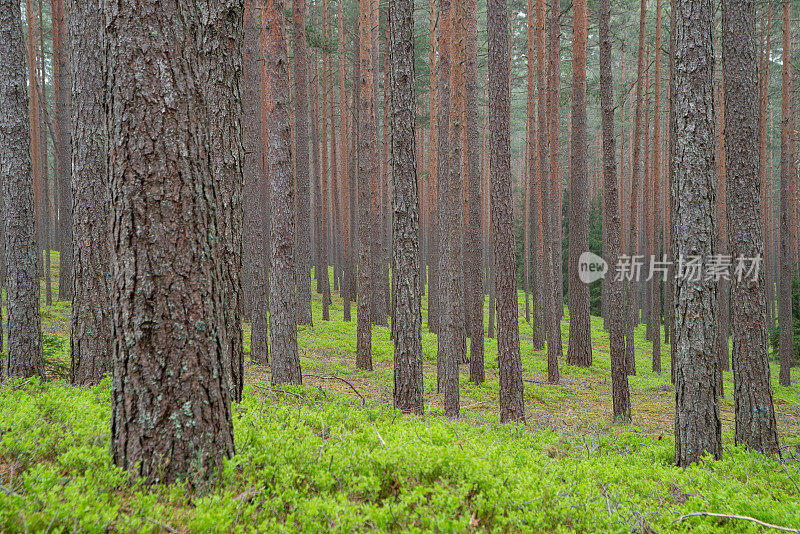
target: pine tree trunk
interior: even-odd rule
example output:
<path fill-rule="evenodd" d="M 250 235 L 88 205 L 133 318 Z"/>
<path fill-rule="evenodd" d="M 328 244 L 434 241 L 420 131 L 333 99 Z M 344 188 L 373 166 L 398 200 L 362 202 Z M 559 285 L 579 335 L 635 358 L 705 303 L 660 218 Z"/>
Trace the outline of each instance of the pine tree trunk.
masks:
<path fill-rule="evenodd" d="M 757 99 L 758 95 L 756 47 L 756 8 L 753 0 L 727 0 L 723 3 L 722 36 L 726 121 L 725 134 L 727 173 L 727 213 L 731 257 L 755 258 L 763 256 L 763 245 L 758 162 L 752 158 L 759 143 Z M 731 281 L 731 300 L 736 313 L 732 314 L 735 418 L 735 443 L 765 454 L 779 455 L 780 451 L 774 409 L 767 348 L 766 307 L 763 268 L 754 279 L 733 277 Z"/>
<path fill-rule="evenodd" d="M 376 159 L 374 152 L 376 135 L 374 118 L 375 114 L 374 106 L 372 37 L 371 33 L 372 21 L 372 4 L 370 0 L 359 0 L 359 53 L 360 73 L 359 88 L 361 109 L 359 111 L 358 154 L 359 240 L 357 335 L 356 366 L 361 369 L 372 370 L 371 335 L 372 290 L 373 274 L 372 250 L 374 239 L 374 210 L 370 208 L 376 192 L 378 170 L 375 165 Z"/>
<path fill-rule="evenodd" d="M 297 226 L 297 323 L 312 325 L 311 296 L 311 275 L 310 271 L 312 262 L 311 231 L 311 213 L 309 132 L 308 56 L 306 38 L 306 0 L 292 0 L 293 28 L 294 103 L 294 138 L 293 151 L 295 163 Z"/>
<path fill-rule="evenodd" d="M 589 285 L 581 282 L 579 275 L 579 261 L 581 255 L 589 250 L 589 208 L 586 131 L 586 48 L 588 25 L 586 0 L 575 0 L 573 4 L 573 77 L 572 81 L 571 146 L 569 216 L 569 299 L 570 325 L 567 364 L 585 367 L 591 366 L 592 360 L 589 290 Z"/>
<path fill-rule="evenodd" d="M 2 167 L 3 213 L 5 231 L 6 289 L 8 320 L 7 364 L 5 377 L 44 377 L 44 367 L 39 306 L 39 283 L 36 270 L 37 254 L 34 215 L 34 204 L 28 95 L 20 24 L 21 14 L 18 0 L 1 0 L 0 5 L 0 115 L 0 163 Z"/>
<path fill-rule="evenodd" d="M 621 225 L 615 148 L 613 86 L 610 29 L 611 6 L 609 0 L 600 0 L 599 7 L 600 80 L 603 148 L 603 178 L 605 213 L 607 217 L 607 246 L 604 251 L 608 265 L 616 265 L 621 251 L 622 225 Z M 610 348 L 613 414 L 615 421 L 626 423 L 631 420 L 631 406 L 626 369 L 624 333 L 625 323 L 625 310 L 623 304 L 623 284 L 613 276 L 607 276 L 606 280 L 609 305 Z"/>
<path fill-rule="evenodd" d="M 780 210 L 779 244 L 778 309 L 779 337 L 779 357 L 780 363 L 779 384 L 787 387 L 791 385 L 791 377 L 790 373 L 794 358 L 792 323 L 792 272 L 790 248 L 790 187 L 791 173 L 795 172 L 790 150 L 790 79 L 791 75 L 790 56 L 790 5 L 787 0 L 783 7 L 782 87 L 781 108 Z"/>
<path fill-rule="evenodd" d="M 208 149 L 217 135 L 212 118 L 220 111 L 206 82 L 220 74 L 215 24 L 220 20 L 234 20 L 242 15 L 235 5 L 179 2 L 170 9 L 155 1 L 136 4 L 110 0 L 105 5 L 108 73 L 106 86 L 110 133 L 109 169 L 112 210 L 113 320 L 114 324 L 112 428 L 112 455 L 115 464 L 150 482 L 171 482 L 188 475 L 194 478 L 212 477 L 234 453 L 226 348 L 225 292 L 221 261 L 208 261 L 222 256 L 216 208 L 222 201 L 213 173 L 219 168 L 219 153 Z M 166 85 L 159 66 L 173 73 L 175 85 Z M 161 57 L 158 66 L 147 58 Z M 187 115 L 204 118 L 187 122 Z"/>
<path fill-rule="evenodd" d="M 409 413 L 423 414 L 423 380 L 421 334 L 422 324 L 420 291 L 419 224 L 419 208 L 416 168 L 415 123 L 414 92 L 415 80 L 413 33 L 413 0 L 391 0 L 388 11 L 389 25 L 388 59 L 391 63 L 391 108 L 392 114 L 391 157 L 393 188 L 393 258 L 396 300 L 396 306 L 392 321 L 394 332 L 394 407 Z"/>
<path fill-rule="evenodd" d="M 56 126 L 56 149 L 58 200 L 58 245 L 60 253 L 59 276 L 59 290 L 57 299 L 61 301 L 72 299 L 73 279 L 72 193 L 71 179 L 72 175 L 71 160 L 72 145 L 70 125 L 71 117 L 70 102 L 71 80 L 66 42 L 68 29 L 65 18 L 64 0 L 51 0 L 51 8 L 53 43 L 53 79 Z"/>
<path fill-rule="evenodd" d="M 487 19 L 489 46 L 489 117 L 491 134 L 490 173 L 492 177 L 491 190 L 493 266 L 497 295 L 498 331 L 498 353 L 500 384 L 500 422 L 524 420 L 524 409 L 522 371 L 518 323 L 518 306 L 516 284 L 516 265 L 512 213 L 510 134 L 510 109 L 509 64 L 507 60 L 509 49 L 508 14 L 504 0 L 489 0 L 487 8 Z"/>
<path fill-rule="evenodd" d="M 479 124 L 477 94 L 477 54 L 477 0 L 468 0 L 466 4 L 466 88 L 465 99 L 467 147 L 466 159 L 469 202 L 468 219 L 465 244 L 465 298 L 469 316 L 470 358 L 470 380 L 476 384 L 484 383 L 484 329 L 483 308 L 484 298 L 482 274 L 482 211 L 483 199 L 481 179 Z"/>
<path fill-rule="evenodd" d="M 108 194 L 109 178 L 105 150 L 105 140 L 108 136 L 104 103 L 105 68 L 103 7 L 97 2 L 70 1 L 69 44 L 71 50 L 82 51 L 72 55 L 73 94 L 71 98 L 73 149 L 72 167 L 75 173 L 71 195 L 74 226 L 74 283 L 71 330 L 71 365 L 70 378 L 74 385 L 96 385 L 111 370 L 112 330 L 111 301 L 109 293 L 112 273 L 108 264 L 110 236 L 108 230 L 110 198 Z"/>
<path fill-rule="evenodd" d="M 243 76 L 243 99 L 244 113 L 243 132 L 244 150 L 243 168 L 245 189 L 244 201 L 244 256 L 247 266 L 244 277 L 248 277 L 249 295 L 245 294 L 245 299 L 249 304 L 251 327 L 250 357 L 255 362 L 263 365 L 269 362 L 268 336 L 269 276 L 269 238 L 267 224 L 269 201 L 268 184 L 264 166 L 264 144 L 262 138 L 261 103 L 261 65 L 264 60 L 261 48 L 261 26 L 260 15 L 264 0 L 247 0 L 245 6 L 243 52 L 244 69 Z"/>
<path fill-rule="evenodd" d="M 675 96 L 676 138 L 674 161 L 675 180 L 672 185 L 675 202 L 675 254 L 677 258 L 699 256 L 705 259 L 715 252 L 715 224 L 713 76 L 713 6 L 710 0 L 677 0 Z M 698 462 L 707 454 L 719 459 L 722 451 L 721 427 L 716 376 L 719 362 L 715 348 L 716 286 L 713 280 L 691 278 L 684 275 L 675 277 L 676 412 L 675 421 L 675 458 L 678 466 L 685 467 Z"/>

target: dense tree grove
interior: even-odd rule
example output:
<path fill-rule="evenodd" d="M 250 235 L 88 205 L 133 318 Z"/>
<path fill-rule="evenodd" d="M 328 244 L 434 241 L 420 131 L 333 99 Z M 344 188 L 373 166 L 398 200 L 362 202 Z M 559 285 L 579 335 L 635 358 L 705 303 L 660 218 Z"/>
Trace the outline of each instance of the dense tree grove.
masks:
<path fill-rule="evenodd" d="M 354 395 L 364 410 L 384 404 L 406 422 L 442 416 L 443 424 L 500 422 L 510 433 L 594 426 L 598 417 L 617 430 L 649 424 L 650 402 L 669 404 L 660 414 L 678 469 L 726 458 L 730 442 L 764 461 L 780 462 L 795 442 L 800 410 L 792 398 L 800 343 L 800 305 L 793 287 L 800 275 L 800 171 L 794 5 L 791 0 L 623 0 L 385 0 L 87 0 L 0 0 L 0 344 L 0 409 L 7 393 L 62 376 L 77 390 L 110 387 L 109 462 L 148 484 L 183 482 L 196 489 L 219 476 L 250 476 L 233 441 L 256 444 L 258 430 L 239 428 L 262 397 L 295 402 L 321 440 L 318 463 L 348 423 L 326 421 L 319 404 Z M 385 436 L 374 426 L 376 449 L 411 435 Z M 475 512 L 466 526 L 439 529 L 481 528 L 490 520 Z M 398 483 L 380 489 L 380 502 L 403 491 Z M 417 438 L 428 446 L 446 439 L 431 432 Z M 464 449 L 467 440 L 446 438 L 448 447 Z M 5 456 L 0 438 L 0 467 L 18 465 Z M 247 504 L 259 485 L 236 497 Z M 284 423 L 287 442 L 299 423 Z M 550 458 L 569 455 L 552 444 Z M 635 531 L 653 532 L 643 518 Z"/>

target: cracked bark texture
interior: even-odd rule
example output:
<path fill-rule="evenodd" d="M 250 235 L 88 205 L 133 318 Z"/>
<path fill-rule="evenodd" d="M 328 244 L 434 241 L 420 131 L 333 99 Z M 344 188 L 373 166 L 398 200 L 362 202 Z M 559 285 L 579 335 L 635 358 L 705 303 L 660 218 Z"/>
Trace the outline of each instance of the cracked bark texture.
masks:
<path fill-rule="evenodd" d="M 268 335 L 269 275 L 269 195 L 264 164 L 264 146 L 262 134 L 261 90 L 263 53 L 261 47 L 261 11 L 265 0 L 247 0 L 245 5 L 243 51 L 243 104 L 244 112 L 243 135 L 244 149 L 243 170 L 246 195 L 244 197 L 243 258 L 246 266 L 242 281 L 247 280 L 248 289 L 244 294 L 251 323 L 251 338 L 250 353 L 252 361 L 265 365 L 269 360 Z"/>
<path fill-rule="evenodd" d="M 581 254 L 589 250 L 589 206 L 586 131 L 586 49 L 588 25 L 586 0 L 575 0 L 573 4 L 573 58 L 572 109 L 571 120 L 572 124 L 569 203 L 569 222 L 570 226 L 569 239 L 569 309 L 570 323 L 568 347 L 566 360 L 569 365 L 588 367 L 592 365 L 591 329 L 590 324 L 589 285 L 582 282 L 579 276 L 579 259 Z"/>
<path fill-rule="evenodd" d="M 242 199 L 244 151 L 242 137 L 242 119 L 243 113 L 241 89 L 243 68 L 243 0 L 220 0 L 208 3 L 204 16 L 207 18 L 208 34 L 201 51 L 211 67 L 206 83 L 208 94 L 209 117 L 212 127 L 210 146 L 212 162 L 212 172 L 219 194 L 216 212 L 220 243 L 221 278 L 223 294 L 223 312 L 225 323 L 224 354 L 227 377 L 230 382 L 232 400 L 238 402 L 242 400 L 244 351 L 243 347 L 241 270 L 242 266 L 242 230 L 243 214 Z"/>
<path fill-rule="evenodd" d="M 487 13 L 489 55 L 488 74 L 490 140 L 491 208 L 492 242 L 497 300 L 499 380 L 500 394 L 500 422 L 522 421 L 524 417 L 522 367 L 519 336 L 514 235 L 513 224 L 511 160 L 510 147 L 509 22 L 505 0 L 488 0 Z"/>
<path fill-rule="evenodd" d="M 292 143 L 289 113 L 290 98 L 287 50 L 283 26 L 284 16 L 282 0 L 266 0 L 262 15 L 264 19 L 266 74 L 265 87 L 268 175 L 270 200 L 269 210 L 272 218 L 271 231 L 270 320 L 271 357 L 270 362 L 272 384 L 292 383 L 301 385 L 302 379 L 297 342 L 297 322 L 295 283 L 296 272 L 295 259 L 294 177 L 292 167 Z"/>
<path fill-rule="evenodd" d="M 87 1 L 71 0 L 69 4 L 69 34 L 70 50 L 81 51 L 72 55 L 72 94 L 71 98 L 73 150 L 71 167 L 74 171 L 71 195 L 74 227 L 72 231 L 74 242 L 72 248 L 74 271 L 70 348 L 71 356 L 70 379 L 75 385 L 95 385 L 111 370 L 112 338 L 112 323 L 110 289 L 111 271 L 108 259 L 111 253 L 109 227 L 110 206 L 108 169 L 106 156 L 108 136 L 104 94 L 106 80 L 105 35 L 101 0 Z"/>
<path fill-rule="evenodd" d="M 71 81 L 68 48 L 68 28 L 66 23 L 65 0 L 52 0 L 51 9 L 54 59 L 53 57 L 53 82 L 55 107 L 57 179 L 58 201 L 58 222 L 57 235 L 60 254 L 59 289 L 58 300 L 72 300 L 73 270 L 72 199 L 71 178 L 72 174 L 71 161 L 72 146 L 70 125 L 71 117 L 70 103 Z"/>
<path fill-rule="evenodd" d="M 296 182 L 297 254 L 297 311 L 299 324 L 312 324 L 311 294 L 311 267 L 312 259 L 311 236 L 311 209 L 309 143 L 309 105 L 307 64 L 308 58 L 306 35 L 306 0 L 292 0 L 293 29 L 294 99 L 294 166 Z"/>
<path fill-rule="evenodd" d="M 725 138 L 726 149 L 728 238 L 731 257 L 763 257 L 762 219 L 760 198 L 761 190 L 758 161 L 751 156 L 758 150 L 758 90 L 757 83 L 756 10 L 754 0 L 724 0 L 722 18 L 722 44 L 726 119 Z M 733 361 L 736 443 L 765 454 L 780 455 L 780 450 L 774 408 L 767 348 L 768 344 L 766 322 L 765 276 L 762 268 L 756 279 L 745 277 L 741 280 L 734 276 L 731 281 L 731 305 L 737 312 L 731 315 L 733 334 Z"/>
<path fill-rule="evenodd" d="M 358 193 L 359 227 L 358 238 L 359 244 L 357 314 L 357 339 L 356 366 L 361 369 L 372 370 L 371 315 L 373 273 L 372 248 L 374 244 L 374 234 L 377 229 L 375 217 L 377 213 L 377 182 L 379 173 L 375 143 L 376 137 L 374 86 L 372 40 L 372 5 L 370 0 L 359 0 L 358 26 L 359 38 L 358 44 L 359 70 L 359 97 L 360 107 L 358 111 Z"/>
<path fill-rule="evenodd" d="M 421 340 L 422 318 L 421 312 L 419 238 L 420 230 L 418 189 L 416 163 L 414 91 L 415 83 L 413 32 L 413 0 L 391 0 L 389 6 L 389 59 L 391 63 L 391 168 L 393 199 L 393 257 L 395 288 L 395 308 L 392 322 L 394 326 L 394 406 L 404 411 L 421 415 L 423 411 L 423 373 Z"/>
<path fill-rule="evenodd" d="M 792 261 L 790 251 L 791 230 L 790 225 L 790 184 L 793 165 L 791 152 L 790 97 L 791 80 L 790 63 L 790 2 L 786 0 L 783 7 L 783 37 L 782 52 L 785 58 L 782 67 L 782 77 L 780 163 L 780 191 L 778 291 L 779 354 L 780 365 L 779 376 L 779 385 L 789 387 L 791 384 L 791 367 L 794 362 L 792 323 Z"/>
<path fill-rule="evenodd" d="M 482 241 L 483 215 L 482 211 L 483 197 L 481 178 L 479 123 L 477 97 L 477 0 L 467 0 L 466 7 L 467 24 L 466 31 L 466 63 L 465 100 L 467 147 L 466 159 L 468 179 L 469 210 L 465 238 L 465 298 L 467 307 L 470 343 L 470 380 L 477 384 L 483 383 L 485 379 L 484 360 L 484 330 L 483 307 L 484 299 L 482 266 L 483 258 Z"/>
<path fill-rule="evenodd" d="M 5 377 L 44 377 L 44 368 L 39 303 L 39 283 L 37 275 L 37 247 L 35 241 L 33 180 L 30 147 L 27 84 L 21 28 L 21 12 L 18 0 L 0 0 L 0 93 L 0 171 L 4 209 L 6 281 L 8 320 L 7 365 Z"/>
<path fill-rule="evenodd" d="M 714 61 L 712 41 L 713 7 L 711 0 L 676 0 L 675 69 L 675 106 L 676 136 L 672 190 L 674 201 L 675 257 L 687 259 L 696 256 L 707 258 L 715 253 L 715 150 L 713 93 L 713 71 Z M 675 461 L 678 466 L 685 467 L 698 462 L 707 454 L 719 459 L 722 451 L 718 384 L 716 378 L 719 362 L 715 348 L 716 334 L 716 286 L 714 280 L 695 279 L 675 273 L 675 348 L 676 370 Z"/>
<path fill-rule="evenodd" d="M 115 464 L 152 483 L 212 477 L 234 453 L 230 391 L 225 364 L 226 339 L 220 241 L 216 209 L 222 200 L 213 172 L 218 168 L 212 146 L 215 134 L 213 102 L 209 101 L 208 83 L 219 74 L 217 60 L 205 52 L 215 41 L 214 14 L 220 3 L 148 0 L 133 5 L 119 0 L 104 1 L 107 70 L 106 103 L 110 136 L 108 155 L 112 217 L 111 239 L 113 332 L 112 455 Z"/>
<path fill-rule="evenodd" d="M 606 226 L 606 245 L 603 250 L 609 265 L 616 265 L 621 251 L 622 231 L 615 150 L 613 87 L 610 29 L 611 0 L 599 0 L 599 38 L 600 90 L 602 122 L 603 184 L 604 215 L 607 219 Z M 625 315 L 623 285 L 615 276 L 608 276 L 605 282 L 607 286 L 606 292 L 610 301 L 607 308 L 609 314 L 610 346 L 613 414 L 615 421 L 626 423 L 631 420 L 631 407 L 625 357 Z"/>

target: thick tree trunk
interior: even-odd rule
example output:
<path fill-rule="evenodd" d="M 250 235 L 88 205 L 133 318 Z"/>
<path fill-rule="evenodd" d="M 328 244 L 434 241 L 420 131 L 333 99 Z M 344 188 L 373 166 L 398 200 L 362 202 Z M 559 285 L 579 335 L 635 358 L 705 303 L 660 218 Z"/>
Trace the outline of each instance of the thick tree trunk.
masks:
<path fill-rule="evenodd" d="M 586 131 L 586 48 L 588 25 L 586 0 L 576 0 L 573 4 L 573 61 L 571 129 L 572 136 L 570 172 L 569 225 L 569 305 L 570 325 L 567 364 L 585 367 L 591 366 L 592 360 L 589 291 L 589 285 L 581 282 L 579 275 L 579 260 L 581 255 L 589 250 L 589 208 Z"/>
<path fill-rule="evenodd" d="M 616 265 L 621 249 L 622 225 L 621 225 L 615 149 L 613 88 L 610 27 L 611 8 L 610 0 L 599 0 L 600 79 L 603 149 L 603 178 L 605 213 L 608 218 L 606 223 L 607 245 L 604 251 L 608 265 Z M 609 319 L 613 417 L 617 421 L 625 423 L 631 421 L 631 406 L 626 369 L 624 336 L 625 320 L 623 301 L 623 284 L 614 276 L 607 276 L 606 281 L 607 287 Z"/>
<path fill-rule="evenodd" d="M 312 325 L 311 294 L 311 269 L 312 259 L 311 236 L 311 213 L 309 136 L 308 56 L 306 38 L 306 0 L 292 0 L 293 27 L 294 105 L 294 151 L 296 192 L 297 248 L 297 323 Z"/>
<path fill-rule="evenodd" d="M 676 138 L 674 161 L 675 180 L 672 185 L 675 202 L 675 253 L 677 258 L 710 257 L 715 251 L 715 228 L 713 74 L 714 59 L 712 42 L 713 8 L 711 0 L 677 0 L 675 96 Z M 718 459 L 722 452 L 720 416 L 716 375 L 719 362 L 715 348 L 716 286 L 713 280 L 678 274 L 675 279 L 676 410 L 675 423 L 675 458 L 678 466 L 685 467 L 697 462 L 707 453 Z"/>
<path fill-rule="evenodd" d="M 404 411 L 419 414 L 423 414 L 423 380 L 421 334 L 422 324 L 420 288 L 419 227 L 419 207 L 416 168 L 414 89 L 415 81 L 413 34 L 413 0 L 391 0 L 389 7 L 389 58 L 392 66 L 391 81 L 391 158 L 393 186 L 393 258 L 396 299 L 395 313 L 392 322 L 394 329 L 394 406 Z"/>
<path fill-rule="evenodd" d="M 235 20 L 236 5 L 178 2 L 170 9 L 155 1 L 136 4 L 110 0 L 105 3 L 108 72 L 106 89 L 110 132 L 109 168 L 112 208 L 113 322 L 114 326 L 112 428 L 112 453 L 115 464 L 151 482 L 171 482 L 186 476 L 211 477 L 234 452 L 230 391 L 226 366 L 227 336 L 221 255 L 216 208 L 222 201 L 214 175 L 219 155 L 207 149 L 215 140 L 215 105 L 207 83 L 220 73 L 217 56 L 206 53 L 216 42 L 213 12 Z M 164 84 L 163 69 L 171 73 L 174 84 Z M 161 57 L 158 66 L 148 58 Z"/>
<path fill-rule="evenodd" d="M 71 382 L 78 385 L 95 385 L 111 370 L 112 332 L 111 300 L 109 293 L 111 274 L 107 261 L 110 254 L 109 215 L 110 198 L 108 193 L 109 181 L 106 157 L 107 119 L 104 105 L 105 57 L 104 25 L 101 2 L 82 2 L 72 0 L 69 6 L 69 45 L 71 50 L 81 51 L 72 55 L 72 76 L 73 84 L 71 102 L 72 116 L 73 158 L 71 166 L 74 171 L 71 211 L 74 215 L 74 280 L 71 331 Z"/>
<path fill-rule="evenodd" d="M 0 5 L 0 96 L 0 170 L 4 210 L 6 278 L 6 292 L 8 315 L 8 333 L 6 377 L 44 377 L 44 367 L 39 306 L 39 283 L 36 270 L 37 250 L 35 239 L 33 180 L 30 146 L 29 106 L 24 59 L 24 51 L 20 26 L 21 14 L 18 0 L 1 0 Z"/>
<path fill-rule="evenodd" d="M 507 60 L 509 49 L 508 14 L 504 0 L 489 0 L 487 11 L 489 50 L 489 117 L 491 134 L 490 173 L 493 178 L 491 187 L 493 267 L 497 292 L 498 334 L 498 351 L 500 386 L 500 422 L 524 420 L 524 409 L 522 371 L 518 323 L 518 305 L 516 285 L 516 265 L 512 213 L 511 163 L 510 144 L 510 109 L 509 64 Z"/>
<path fill-rule="evenodd" d="M 735 258 L 754 258 L 763 256 L 763 245 L 758 162 L 752 158 L 758 146 L 758 95 L 756 47 L 756 9 L 754 0 L 725 0 L 723 4 L 722 33 L 726 121 L 725 134 L 727 173 L 727 211 L 730 254 Z M 764 273 L 762 268 L 756 277 L 731 278 L 731 301 L 736 313 L 732 314 L 735 418 L 735 443 L 766 454 L 779 456 L 780 452 L 774 409 L 767 348 L 766 310 Z"/>

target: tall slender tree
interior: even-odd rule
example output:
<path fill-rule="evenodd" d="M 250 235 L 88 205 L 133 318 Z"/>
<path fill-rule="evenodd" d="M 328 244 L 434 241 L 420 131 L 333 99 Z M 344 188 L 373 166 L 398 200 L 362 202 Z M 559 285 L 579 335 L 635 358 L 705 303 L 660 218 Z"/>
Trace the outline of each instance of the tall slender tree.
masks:
<path fill-rule="evenodd" d="M 243 170 L 245 191 L 243 239 L 244 243 L 245 276 L 249 279 L 249 305 L 251 328 L 250 356 L 253 361 L 265 365 L 269 358 L 268 340 L 269 250 L 268 220 L 269 193 L 264 164 L 264 146 L 262 135 L 261 93 L 263 53 L 261 46 L 261 15 L 264 5 L 264 0 L 247 0 L 245 4 L 243 52 L 243 104 L 244 110 L 243 135 L 244 149 Z"/>
<path fill-rule="evenodd" d="M 416 168 L 414 89 L 415 83 L 413 21 L 414 0 L 391 0 L 389 7 L 389 59 L 391 63 L 391 150 L 393 205 L 393 244 L 396 304 L 392 322 L 394 327 L 394 405 L 404 411 L 423 414 L 423 382 L 421 332 L 422 324 L 420 291 L 419 224 L 419 207 Z"/>
<path fill-rule="evenodd" d="M 230 392 L 225 359 L 226 338 L 218 221 L 215 210 L 222 199 L 213 175 L 219 154 L 209 147 L 215 137 L 213 121 L 224 105 L 213 101 L 207 82 L 220 73 L 219 59 L 206 52 L 215 45 L 219 19 L 236 20 L 238 7 L 232 2 L 178 2 L 166 7 L 155 1 L 136 4 L 113 0 L 104 3 L 108 74 L 106 78 L 109 142 L 110 193 L 112 200 L 113 329 L 112 454 L 115 464 L 151 482 L 171 482 L 185 476 L 208 477 L 222 468 L 223 461 L 234 454 Z M 173 73 L 175 84 L 164 84 L 163 68 Z M 155 56 L 162 59 L 157 64 L 149 60 Z"/>
<path fill-rule="evenodd" d="M 489 116 L 491 135 L 490 172 L 493 177 L 491 187 L 493 266 L 497 288 L 498 338 L 498 352 L 500 383 L 500 422 L 524 420 L 522 369 L 519 337 L 515 258 L 512 213 L 510 134 L 510 100 L 509 73 L 510 65 L 507 59 L 509 51 L 509 25 L 506 4 L 503 0 L 489 0 L 487 8 L 487 20 L 489 47 Z"/>
<path fill-rule="evenodd" d="M 309 141 L 308 57 L 306 35 L 306 0 L 292 0 L 293 37 L 294 129 L 294 164 L 296 188 L 297 252 L 296 256 L 297 266 L 297 311 L 299 324 L 312 324 L 311 297 L 311 276 L 310 272 L 312 261 L 311 250 L 311 210 Z"/>
<path fill-rule="evenodd" d="M 71 382 L 81 385 L 97 384 L 111 368 L 111 350 L 112 322 L 109 291 L 110 275 L 107 260 L 110 253 L 108 175 L 106 156 L 107 120 L 104 105 L 105 61 L 102 4 L 98 2 L 69 2 L 69 45 L 71 50 L 82 51 L 72 55 L 72 117 L 73 159 L 71 166 L 74 170 L 71 211 L 74 215 L 74 279 L 71 333 Z"/>
<path fill-rule="evenodd" d="M 675 255 L 679 260 L 699 256 L 707 259 L 714 253 L 715 225 L 713 75 L 714 58 L 712 40 L 714 10 L 711 0 L 677 0 L 675 45 L 675 120 L 676 136 L 673 191 L 674 203 Z M 675 279 L 676 411 L 675 422 L 675 459 L 678 466 L 685 467 L 700 460 L 707 453 L 718 459 L 722 451 L 718 385 L 715 379 L 719 362 L 715 349 L 716 284 L 706 277 L 688 276 L 678 270 Z"/>
<path fill-rule="evenodd" d="M 479 123 L 477 99 L 477 54 L 477 0 L 467 0 L 466 7 L 466 87 L 465 101 L 467 146 L 466 155 L 469 207 L 465 238 L 465 299 L 469 317 L 468 321 L 470 342 L 470 380 L 478 385 L 484 381 L 484 329 L 483 308 L 484 298 L 482 274 L 482 235 L 483 215 L 482 211 L 483 197 L 481 182 L 481 173 L 479 143 Z"/>
<path fill-rule="evenodd" d="M 792 159 L 791 146 L 790 103 L 791 72 L 790 53 L 790 0 L 784 0 L 783 11 L 782 76 L 781 106 L 780 171 L 780 193 L 779 266 L 778 285 L 779 359 L 780 363 L 779 384 L 787 387 L 791 385 L 791 367 L 794 358 L 792 324 L 792 260 L 790 252 L 790 184 L 792 172 L 796 172 Z"/>
<path fill-rule="evenodd" d="M 44 368 L 39 301 L 39 286 L 36 269 L 37 251 L 35 240 L 33 181 L 31 161 L 28 98 L 24 59 L 24 50 L 20 25 L 21 16 L 19 0 L 1 0 L 0 5 L 0 96 L 0 173 L 2 177 L 4 240 L 4 257 L 6 261 L 6 292 L 8 315 L 7 367 L 5 376 L 25 378 L 35 376 L 44 377 Z"/>
<path fill-rule="evenodd" d="M 727 164 L 727 211 L 730 253 L 735 258 L 759 258 L 763 256 L 759 175 L 758 162 L 752 158 L 758 147 L 758 100 L 756 32 L 756 9 L 754 0 L 724 0 L 722 17 L 722 37 L 726 119 L 725 137 Z M 755 278 L 734 276 L 731 282 L 732 304 L 737 313 L 732 314 L 735 418 L 735 441 L 750 449 L 772 455 L 780 454 L 768 360 L 764 271 L 760 270 Z"/>
<path fill-rule="evenodd" d="M 607 218 L 607 240 L 604 252 L 610 265 L 616 265 L 621 251 L 622 225 L 621 225 L 615 148 L 613 86 L 610 29 L 611 7 L 610 0 L 599 0 L 599 38 L 600 50 L 599 54 L 603 150 L 603 177 L 605 212 Z M 609 276 L 606 280 L 608 296 L 610 300 L 608 308 L 609 312 L 610 347 L 613 415 L 616 421 L 627 422 L 631 421 L 631 406 L 625 362 L 623 288 L 622 283 L 613 276 Z"/>
<path fill-rule="evenodd" d="M 373 208 L 379 171 L 376 167 L 375 141 L 376 137 L 375 118 L 375 109 L 372 43 L 372 4 L 370 0 L 359 0 L 358 26 L 359 36 L 359 96 L 360 100 L 358 142 L 358 177 L 359 241 L 357 339 L 356 364 L 360 369 L 372 370 L 371 327 L 371 317 L 373 270 L 372 252 L 374 225 L 374 215 L 378 212 Z"/>
<path fill-rule="evenodd" d="M 589 286 L 581 281 L 579 275 L 579 261 L 581 254 L 589 250 L 589 194 L 587 162 L 586 117 L 586 54 L 588 27 L 587 5 L 585 0 L 574 0 L 573 5 L 573 63 L 571 128 L 572 134 L 569 201 L 569 301 L 570 323 L 567 364 L 589 367 L 592 361 L 591 334 L 589 300 Z"/>

